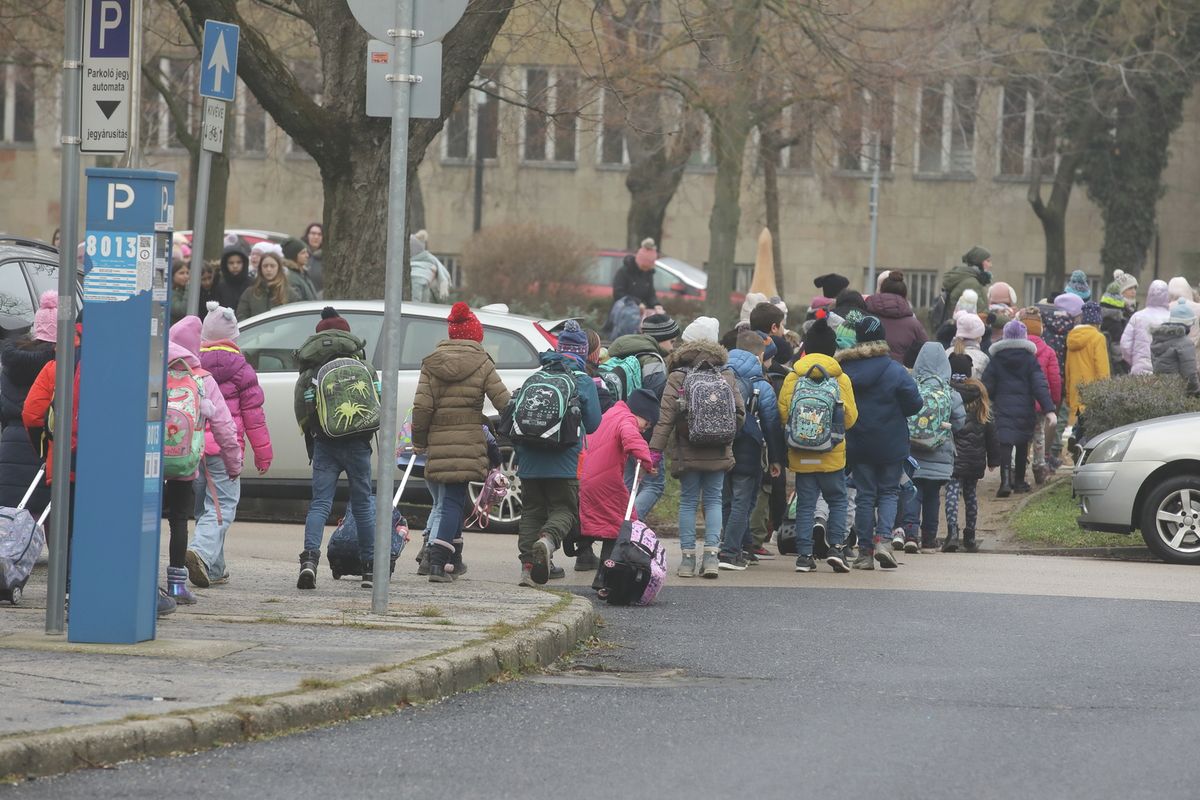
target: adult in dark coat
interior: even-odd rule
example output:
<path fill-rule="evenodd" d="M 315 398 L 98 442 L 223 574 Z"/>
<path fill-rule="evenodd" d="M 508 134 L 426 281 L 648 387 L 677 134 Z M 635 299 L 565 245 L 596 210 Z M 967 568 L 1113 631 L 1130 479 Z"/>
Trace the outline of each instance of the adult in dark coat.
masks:
<path fill-rule="evenodd" d="M 627 255 L 613 279 L 613 302 L 618 301 L 627 296 L 631 296 L 647 309 L 657 309 L 660 305 L 654 286 L 655 262 L 657 258 L 657 251 L 653 239 L 645 239 L 636 254 Z"/>
<path fill-rule="evenodd" d="M 0 506 L 16 508 L 32 483 L 40 463 L 22 421 L 22 412 L 28 392 L 44 366 L 54 358 L 55 346 L 54 341 L 44 341 L 31 336 L 7 340 L 0 355 L 0 482 Z M 36 518 L 49 501 L 49 487 L 41 480 L 27 507 Z M 48 335 L 53 339 L 53 311 L 50 332 L 40 331 L 40 335 Z"/>
<path fill-rule="evenodd" d="M 1035 344 L 1028 340 L 1026 326 L 1017 319 L 1005 325 L 1003 339 L 993 344 L 989 353 L 990 361 L 981 378 L 991 400 L 997 440 L 1001 450 L 1001 485 L 996 496 L 1005 498 L 1013 491 L 1030 491 L 1024 479 L 1027 466 L 1029 446 L 1037 423 L 1037 405 L 1044 409 L 1054 408 L 1047 381 L 1037 360 Z M 1016 453 L 1016 473 L 1011 466 L 1014 449 Z M 1057 422 L 1048 418 L 1055 416 L 1052 412 L 1047 419 L 1048 426 Z"/>
<path fill-rule="evenodd" d="M 867 311 L 880 319 L 884 327 L 891 357 L 907 367 L 913 367 L 922 346 L 929 340 L 924 326 L 915 316 L 912 308 L 907 299 L 907 290 L 903 274 L 898 270 L 892 270 L 882 282 L 880 291 L 866 299 Z"/>

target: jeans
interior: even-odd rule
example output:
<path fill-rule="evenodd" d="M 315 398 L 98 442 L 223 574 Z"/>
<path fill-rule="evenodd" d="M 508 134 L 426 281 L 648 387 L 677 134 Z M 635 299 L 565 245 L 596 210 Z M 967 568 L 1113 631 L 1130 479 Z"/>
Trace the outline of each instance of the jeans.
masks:
<path fill-rule="evenodd" d="M 443 484 L 432 481 L 426 477 L 425 481 L 431 496 L 431 510 L 426 522 L 424 534 L 424 540 L 426 544 L 431 543 L 436 536 L 437 529 L 441 516 L 441 501 L 443 493 Z"/>
<path fill-rule="evenodd" d="M 366 439 L 332 440 L 317 438 L 313 442 L 312 479 L 312 499 L 305 522 L 304 547 L 305 552 L 319 552 L 326 523 L 331 512 L 336 487 L 342 473 L 346 474 L 350 491 L 350 508 L 355 520 L 358 538 L 360 559 L 365 562 L 374 560 L 374 509 L 370 501 L 372 493 L 371 478 L 371 443 Z"/>
<path fill-rule="evenodd" d="M 703 503 L 705 518 L 705 549 L 718 549 L 722 528 L 722 492 L 724 481 L 724 472 L 714 472 L 685 471 L 680 476 L 681 491 L 679 515 L 679 534 L 681 547 L 684 552 L 694 551 L 696 547 L 696 517 L 698 506 Z"/>
<path fill-rule="evenodd" d="M 465 510 L 468 500 L 468 483 L 459 483 L 455 484 L 441 484 L 441 496 L 440 511 L 436 533 L 436 540 L 453 549 L 455 540 L 461 539 Z"/>
<path fill-rule="evenodd" d="M 917 501 L 909 504 L 905 519 L 906 538 L 916 538 L 918 525 L 923 539 L 930 540 L 936 537 L 939 527 L 940 493 L 945 481 L 920 478 L 912 479 L 917 492 Z"/>
<path fill-rule="evenodd" d="M 224 548 L 226 536 L 234 520 L 240 497 L 240 479 L 230 479 L 223 460 L 219 455 L 205 457 L 201 464 L 200 473 L 194 485 L 194 493 L 196 498 L 197 520 L 190 549 L 196 553 L 205 565 L 211 579 L 217 579 L 227 576 Z"/>
<path fill-rule="evenodd" d="M 579 481 L 573 478 L 532 478 L 522 481 L 522 513 L 519 524 L 518 555 L 522 563 L 532 563 L 533 546 L 543 534 L 549 536 L 557 549 L 579 521 Z"/>
<path fill-rule="evenodd" d="M 661 464 L 656 475 L 647 474 L 644 469 L 640 472 L 638 493 L 635 502 L 635 508 L 639 520 L 644 521 L 665 491 L 665 465 Z M 626 463 L 624 480 L 627 490 L 632 488 L 636 460 L 631 458 Z"/>
<path fill-rule="evenodd" d="M 976 527 L 978 506 L 977 501 L 977 480 L 954 480 L 947 485 L 945 505 L 948 528 L 952 531 L 958 530 L 958 514 L 960 493 L 965 507 L 965 529 L 973 532 Z"/>
<path fill-rule="evenodd" d="M 890 539 L 891 528 L 896 516 L 904 461 L 881 465 L 860 463 L 854 466 L 852 474 L 857 493 L 855 520 L 860 549 L 870 553 L 875 549 L 874 538 Z"/>
<path fill-rule="evenodd" d="M 758 474 L 742 475 L 731 472 L 725 475 L 722 510 L 724 522 L 724 529 L 721 541 L 721 553 L 735 557 L 745 549 L 753 547 L 753 540 L 750 533 L 750 518 L 757 503 L 761 478 Z"/>
<path fill-rule="evenodd" d="M 845 474 L 842 469 L 835 472 L 796 473 L 796 492 L 797 498 L 796 521 L 797 548 L 801 556 L 811 556 L 813 552 L 813 527 L 818 498 L 823 496 L 828 505 L 828 516 L 826 530 L 826 540 L 831 548 L 842 545 L 846 537 L 848 502 Z"/>

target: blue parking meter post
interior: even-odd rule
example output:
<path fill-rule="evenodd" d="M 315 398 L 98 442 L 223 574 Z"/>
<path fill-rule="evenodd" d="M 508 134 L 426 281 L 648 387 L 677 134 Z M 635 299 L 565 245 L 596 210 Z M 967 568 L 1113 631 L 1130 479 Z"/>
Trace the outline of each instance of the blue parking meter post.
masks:
<path fill-rule="evenodd" d="M 80 353 L 75 505 L 72 542 L 71 605 L 67 639 L 72 642 L 134 643 L 155 637 L 162 484 L 162 454 L 169 282 L 176 174 L 141 170 L 88 169 L 83 291 L 83 328 Z"/>

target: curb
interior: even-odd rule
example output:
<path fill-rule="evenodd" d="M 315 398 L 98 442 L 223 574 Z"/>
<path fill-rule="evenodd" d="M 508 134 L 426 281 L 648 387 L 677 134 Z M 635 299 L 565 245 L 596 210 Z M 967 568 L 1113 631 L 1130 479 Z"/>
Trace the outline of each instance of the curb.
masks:
<path fill-rule="evenodd" d="M 206 709 L 139 720 L 105 723 L 30 735 L 16 734 L 0 740 L 0 776 L 7 780 L 48 776 L 82 768 L 207 749 L 394 710 L 405 705 L 434 700 L 476 687 L 505 673 L 547 667 L 593 633 L 597 617 L 590 601 L 574 596 L 567 605 L 547 619 L 497 640 L 469 646 L 380 673 L 365 674 L 332 688 L 287 693 Z"/>

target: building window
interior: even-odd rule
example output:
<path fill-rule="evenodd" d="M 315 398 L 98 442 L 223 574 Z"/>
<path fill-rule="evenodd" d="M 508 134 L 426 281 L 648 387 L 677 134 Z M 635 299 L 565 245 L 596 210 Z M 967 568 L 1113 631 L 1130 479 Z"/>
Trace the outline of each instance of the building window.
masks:
<path fill-rule="evenodd" d="M 744 294 L 748 293 L 753 279 L 754 264 L 743 264 L 735 263 L 733 266 L 733 279 L 734 283 L 733 292 L 736 294 Z"/>
<path fill-rule="evenodd" d="M 690 168 L 709 168 L 715 166 L 715 149 L 713 139 L 713 128 L 711 120 L 705 113 L 700 123 L 701 127 L 701 138 L 699 144 L 693 150 L 686 165 Z"/>
<path fill-rule="evenodd" d="M 907 288 L 907 298 L 913 309 L 930 308 L 941 293 L 941 274 L 935 270 L 911 270 L 907 268 L 901 268 Z M 863 277 L 863 285 L 873 289 L 873 286 L 870 282 L 869 268 L 864 268 L 862 273 Z M 877 275 L 883 272 L 887 267 L 877 267 Z"/>
<path fill-rule="evenodd" d="M 922 87 L 919 94 L 918 172 L 928 174 L 972 174 L 974 170 L 974 146 L 977 103 L 977 82 L 971 78 L 961 78 L 936 85 Z"/>
<path fill-rule="evenodd" d="M 35 134 L 35 104 L 34 71 L 30 65 L 9 64 L 0 66 L 0 142 L 11 143 L 33 143 Z"/>
<path fill-rule="evenodd" d="M 872 172 L 877 157 L 881 171 L 892 170 L 892 153 L 894 141 L 894 91 L 890 88 L 880 90 L 874 93 L 868 90 L 855 88 L 849 93 L 840 109 L 840 136 L 838 165 L 843 171 Z M 879 144 L 876 154 L 876 140 Z"/>
<path fill-rule="evenodd" d="M 238 151 L 244 154 L 261 154 L 266 152 L 266 114 L 251 91 L 239 79 L 236 97 L 236 130 L 235 137 Z"/>
<path fill-rule="evenodd" d="M 499 101 L 488 92 L 499 92 L 499 68 L 482 69 L 475 82 L 482 88 L 471 89 L 462 96 L 446 121 L 441 138 L 441 158 L 446 161 L 474 160 L 477 148 L 482 159 L 496 159 L 498 150 Z"/>
<path fill-rule="evenodd" d="M 577 95 L 578 78 L 572 73 L 539 67 L 525 69 L 525 98 L 528 106 L 525 110 L 522 137 L 522 159 L 529 162 L 549 162 L 572 163 L 576 160 L 576 143 L 578 110 Z"/>
<path fill-rule="evenodd" d="M 796 103 L 786 108 L 783 113 L 783 124 L 782 137 L 787 140 L 794 140 L 795 143 L 781 150 L 780 166 L 784 169 L 803 170 L 812 170 L 813 166 L 814 135 L 816 108 L 810 103 Z"/>
<path fill-rule="evenodd" d="M 1032 93 L 1018 86 L 1006 86 L 1002 88 L 1000 121 L 999 175 L 1010 177 L 1027 177 L 1031 175 L 1034 160 L 1038 159 L 1042 174 L 1047 175 L 1053 173 L 1056 164 L 1054 136 L 1049 115 L 1036 113 L 1035 100 Z"/>
<path fill-rule="evenodd" d="M 600 91 L 601 114 L 601 127 L 598 146 L 599 163 L 606 165 L 628 165 L 629 159 L 625 130 L 625 111 L 617 94 L 611 89 L 606 88 Z"/>

